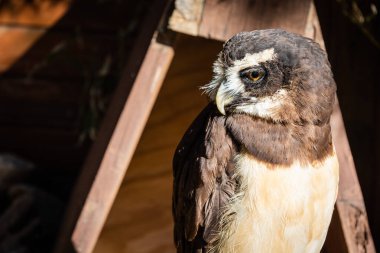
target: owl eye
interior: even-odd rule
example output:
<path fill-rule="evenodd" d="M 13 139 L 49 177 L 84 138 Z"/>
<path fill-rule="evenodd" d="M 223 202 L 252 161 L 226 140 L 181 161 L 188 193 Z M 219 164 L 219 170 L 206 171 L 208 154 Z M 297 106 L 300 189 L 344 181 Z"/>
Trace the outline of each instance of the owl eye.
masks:
<path fill-rule="evenodd" d="M 262 80 L 265 77 L 266 73 L 265 69 L 261 67 L 255 67 L 253 68 L 245 69 L 240 72 L 241 77 L 247 79 L 248 79 L 253 82 L 258 82 Z"/>

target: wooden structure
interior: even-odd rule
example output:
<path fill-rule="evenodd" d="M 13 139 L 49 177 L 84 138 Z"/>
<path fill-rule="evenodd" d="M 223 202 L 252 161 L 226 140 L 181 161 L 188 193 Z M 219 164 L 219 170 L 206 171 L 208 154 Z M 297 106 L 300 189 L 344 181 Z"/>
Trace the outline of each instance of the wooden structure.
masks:
<path fill-rule="evenodd" d="M 123 179 L 124 174 L 129 166 L 138 143 L 174 54 L 174 47 L 164 39 L 165 43 L 152 34 L 167 9 L 162 1 L 155 0 L 153 3 L 155 12 L 149 15 L 138 38 L 132 61 L 128 63 L 104 121 L 98 140 L 91 149 L 74 193 L 62 234 L 56 248 L 56 253 L 66 252 L 70 249 L 76 252 L 88 253 L 93 251 Z M 159 128 L 158 124 L 173 124 L 172 119 L 179 120 L 182 127 L 196 115 L 193 98 L 177 96 L 186 92 L 188 87 L 178 86 L 184 90 L 176 90 L 173 83 L 170 90 L 164 88 L 156 108 L 152 115 L 138 151 L 132 161 L 132 165 L 141 170 L 134 169 L 130 178 L 126 177 L 124 190 L 130 192 L 123 201 L 132 206 L 128 212 L 129 224 L 135 224 L 134 230 L 145 234 L 140 238 L 131 231 L 131 237 L 117 239 L 133 241 L 121 252 L 175 252 L 166 245 L 149 245 L 154 243 L 171 241 L 171 227 L 153 218 L 147 221 L 140 211 L 152 208 L 154 202 L 160 207 L 161 200 L 152 198 L 150 203 L 137 203 L 142 199 L 149 199 L 149 191 L 141 192 L 139 187 L 133 184 L 134 179 L 141 187 L 170 195 L 171 168 L 162 167 L 153 160 L 146 160 L 146 152 L 156 150 L 156 159 L 164 158 L 167 164 L 171 157 L 167 157 L 176 144 L 167 139 L 160 139 L 164 127 Z M 314 5 L 311 0 L 288 1 L 250 1 L 246 0 L 232 1 L 202 0 L 193 1 L 178 0 L 168 27 L 178 32 L 219 40 L 224 40 L 239 31 L 275 27 L 280 27 L 313 38 L 323 46 L 323 40 Z M 339 106 L 337 103 L 332 118 L 333 136 L 341 167 L 340 189 L 334 218 L 325 248 L 325 252 L 376 252 L 368 225 L 365 208 Z M 166 201 L 162 208 L 147 213 L 151 216 L 158 215 L 166 220 L 171 216 Z M 120 248 L 113 248 L 105 241 L 96 247 L 95 252 L 107 252 L 111 249 L 120 253 Z M 138 70 L 138 62 L 143 59 L 142 64 L 135 79 L 131 78 L 131 74 Z M 151 232 L 146 231 L 150 225 L 162 229 Z M 139 180 L 140 177 L 153 179 L 150 183 Z M 113 210 L 119 217 L 123 215 L 123 211 Z M 149 144 L 150 138 L 161 141 Z M 113 224 L 111 215 L 106 225 Z M 138 224 L 131 221 L 134 217 L 138 218 Z M 176 98 L 172 104 L 166 101 L 170 99 Z M 180 136 L 183 129 L 174 135 Z M 195 108 L 203 106 L 202 101 Z M 122 198 L 123 192 L 118 197 Z M 162 153 L 158 151 L 163 148 Z"/>

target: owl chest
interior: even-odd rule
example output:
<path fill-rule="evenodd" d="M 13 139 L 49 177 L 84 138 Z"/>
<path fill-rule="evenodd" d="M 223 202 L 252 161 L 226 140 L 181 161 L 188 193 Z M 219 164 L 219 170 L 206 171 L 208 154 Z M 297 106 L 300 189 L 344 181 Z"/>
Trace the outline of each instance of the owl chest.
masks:
<path fill-rule="evenodd" d="M 241 156 L 236 159 L 236 170 L 241 182 L 241 188 L 227 210 L 224 216 L 228 223 L 220 237 L 218 248 L 220 253 L 227 252 L 245 253 L 252 252 L 319 252 L 325 239 L 336 199 L 338 182 L 338 164 L 335 156 L 329 157 L 316 165 L 302 166 L 296 163 L 290 167 L 273 169 L 249 156 Z"/>

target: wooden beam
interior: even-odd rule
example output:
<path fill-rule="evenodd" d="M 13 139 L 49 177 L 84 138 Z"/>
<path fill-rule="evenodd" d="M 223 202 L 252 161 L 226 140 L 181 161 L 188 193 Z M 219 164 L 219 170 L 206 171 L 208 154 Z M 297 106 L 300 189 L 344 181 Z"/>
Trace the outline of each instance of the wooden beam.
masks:
<path fill-rule="evenodd" d="M 209 38 L 223 41 L 229 38 L 238 32 L 258 29 L 277 28 L 282 28 L 292 32 L 301 34 L 304 32 L 309 8 L 311 0 L 282 1 L 274 0 L 259 1 L 241 0 L 228 1 L 212 0 L 197 1 L 187 0 L 177 0 L 175 9 L 169 23 L 169 28 L 182 33 Z"/>
<path fill-rule="evenodd" d="M 172 48 L 158 43 L 154 39 L 150 46 L 140 70 L 118 122 L 106 151 L 98 172 L 75 228 L 72 239 L 77 252 L 84 253 L 92 252 L 94 247 L 123 179 L 147 120 L 155 101 L 173 56 L 174 52 Z"/>
<path fill-rule="evenodd" d="M 125 156 L 125 149 L 134 149 L 133 146 L 126 147 L 126 143 L 120 144 L 122 149 L 119 154 L 121 157 L 114 154 L 118 147 L 112 146 L 110 144 L 120 120 L 121 113 L 126 111 L 126 102 L 128 98 L 136 95 L 131 95 L 137 73 L 143 73 L 139 70 L 143 61 L 148 48 L 157 48 L 153 51 L 159 51 L 156 46 L 152 45 L 151 39 L 164 11 L 166 6 L 166 2 L 159 0 L 153 0 L 142 21 L 140 31 L 135 39 L 128 62 L 126 64 L 121 78 L 114 92 L 114 94 L 103 120 L 96 140 L 90 150 L 84 163 L 81 173 L 73 190 L 71 197 L 54 250 L 55 253 L 81 252 L 90 252 L 93 247 L 96 240 L 108 213 L 110 206 L 104 206 L 96 216 L 91 213 L 91 205 L 87 205 L 86 211 L 82 210 L 91 192 L 91 203 L 96 203 L 113 201 L 114 193 L 114 187 L 118 188 L 118 185 L 98 185 L 103 182 L 98 180 L 96 185 L 95 182 L 98 173 L 105 173 L 104 170 L 109 169 L 111 174 L 116 175 L 115 171 L 120 169 L 119 174 L 123 174 L 127 168 L 129 158 Z M 128 104 L 128 113 L 133 113 L 132 106 L 136 110 L 140 110 L 143 117 L 150 109 L 149 99 L 154 98 L 155 93 L 149 89 L 147 95 L 147 102 L 142 101 L 141 108 L 135 104 Z M 101 189 L 106 189 L 110 193 L 101 196 L 106 198 L 110 196 L 111 200 L 104 200 L 93 195 Z M 161 68 L 149 76 L 158 82 L 165 69 Z M 83 227 L 94 221 L 93 230 L 95 231 L 83 236 L 80 231 L 88 231 Z M 109 168 L 110 163 L 103 161 L 111 161 L 104 154 L 112 155 L 115 162 L 115 168 Z M 130 118 L 128 127 L 133 127 L 134 121 Z M 141 128 L 142 121 L 136 123 L 136 129 Z M 164 57 L 160 54 L 149 53 L 158 57 Z M 118 133 L 119 136 L 125 137 L 124 133 Z M 80 216 L 80 225 L 76 225 Z M 127 138 L 122 141 L 129 142 Z M 81 238 L 86 238 L 82 243 Z M 122 119 L 125 125 L 126 119 Z M 86 217 L 85 213 L 91 215 Z M 119 126 L 118 131 L 122 129 Z M 99 218 L 100 220 L 92 221 Z M 166 52 L 170 52 L 169 48 Z"/>
<path fill-rule="evenodd" d="M 330 235 L 336 238 L 344 239 L 344 243 L 335 241 L 335 243 L 327 243 L 326 245 L 337 249 L 337 245 L 341 245 L 338 252 L 345 252 L 354 253 L 358 252 L 375 253 L 375 249 L 369 226 L 363 197 L 357 175 L 348 140 L 346 133 L 342 116 L 338 101 L 336 97 L 336 102 L 331 120 L 333 139 L 338 157 L 340 166 L 340 180 L 338 196 L 336 206 L 336 218 L 338 218 L 341 229 L 333 228 L 335 233 L 343 232 L 343 235 Z M 311 38 L 317 42 L 325 49 L 322 33 L 314 3 L 310 5 L 307 23 L 304 34 L 307 37 Z M 331 248 L 329 252 L 334 252 Z"/>
<path fill-rule="evenodd" d="M 172 157 L 178 142 L 192 121 L 208 103 L 206 96 L 201 96 L 200 85 L 209 81 L 212 73 L 210 67 L 221 47 L 222 43 L 188 36 L 179 35 L 175 43 L 175 55 L 158 97 L 138 145 L 123 182 L 93 253 L 118 252 L 131 253 L 135 252 L 144 253 L 176 253 L 173 241 L 173 223 L 171 211 L 172 183 Z"/>
<path fill-rule="evenodd" d="M 176 0 L 175 3 L 175 8 L 169 21 L 169 26 L 171 30 L 177 31 L 181 31 L 188 34 L 195 36 L 199 35 L 199 28 L 202 18 L 202 14 L 203 10 L 204 0 L 191 0 L 193 1 L 185 0 Z"/>
<path fill-rule="evenodd" d="M 353 159 L 347 137 L 341 112 L 337 102 L 331 120 L 333 138 L 338 156 L 340 167 L 340 180 L 338 197 L 336 205 L 337 210 L 342 228 L 343 233 L 347 248 L 349 253 L 363 252 L 370 253 L 375 253 L 376 251 L 369 227 L 366 210 Z"/>

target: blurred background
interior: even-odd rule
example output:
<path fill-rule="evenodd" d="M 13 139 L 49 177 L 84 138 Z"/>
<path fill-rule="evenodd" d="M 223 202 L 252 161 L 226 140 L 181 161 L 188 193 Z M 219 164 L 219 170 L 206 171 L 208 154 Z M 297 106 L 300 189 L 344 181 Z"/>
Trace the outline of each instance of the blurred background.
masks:
<path fill-rule="evenodd" d="M 61 226 L 64 221 L 72 191 L 91 147 L 97 140 L 102 120 L 112 99 L 116 97 L 114 90 L 124 73 L 126 65 L 132 61 L 137 67 L 143 59 L 136 57 L 137 39 L 146 36 L 148 41 L 152 34 L 144 33 L 148 16 L 155 13 L 153 1 L 117 0 L 0 0 L 0 253 L 52 252 Z M 173 149 L 190 122 L 208 101 L 197 88 L 210 80 L 212 63 L 223 42 L 185 35 L 177 35 L 175 55 L 133 159 L 95 248 L 95 252 L 173 252 L 171 233 L 170 197 L 171 191 L 171 170 L 170 166 Z M 368 215 L 369 222 L 376 246 L 380 247 L 380 18 L 380 2 L 375 0 L 322 0 L 315 3 L 326 47 L 338 87 L 338 96 Z M 150 224 L 158 229 L 150 230 L 139 221 L 157 217 Z M 143 189 L 150 189 L 163 198 L 156 198 Z M 127 73 L 131 80 L 137 75 L 135 70 Z M 141 247 L 147 241 L 152 243 Z"/>

